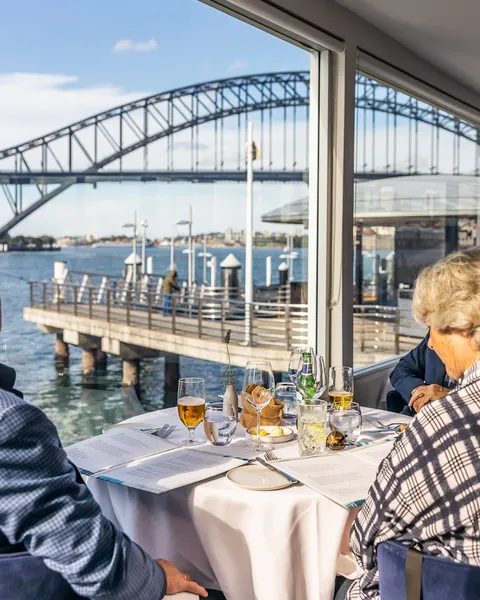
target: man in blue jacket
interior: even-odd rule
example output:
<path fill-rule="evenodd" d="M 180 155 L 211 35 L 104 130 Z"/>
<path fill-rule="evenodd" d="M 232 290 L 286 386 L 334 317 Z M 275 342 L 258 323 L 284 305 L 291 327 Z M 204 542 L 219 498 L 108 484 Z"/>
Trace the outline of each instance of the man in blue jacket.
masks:
<path fill-rule="evenodd" d="M 99 507 L 75 467 L 69 462 L 60 442 L 55 426 L 41 410 L 24 400 L 21 393 L 14 389 L 16 371 L 0 363 L 0 600 L 80 600 L 85 597 L 94 600 L 160 600 L 164 595 L 187 591 L 206 597 L 208 592 L 167 561 L 153 559 L 103 516 Z"/>
<path fill-rule="evenodd" d="M 387 410 L 398 413 L 413 414 L 413 410 L 417 413 L 427 402 L 443 397 L 449 392 L 452 383 L 447 376 L 445 366 L 435 352 L 428 347 L 429 335 L 427 335 L 421 343 L 400 360 L 389 378 L 395 390 L 387 393 Z"/>

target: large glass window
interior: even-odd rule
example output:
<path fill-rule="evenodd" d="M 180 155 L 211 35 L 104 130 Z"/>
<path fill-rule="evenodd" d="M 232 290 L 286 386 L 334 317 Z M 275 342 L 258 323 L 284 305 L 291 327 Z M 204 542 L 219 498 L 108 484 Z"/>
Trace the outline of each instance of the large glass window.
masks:
<path fill-rule="evenodd" d="M 208 399 L 215 400 L 224 388 L 223 376 L 227 355 L 222 340 L 228 328 L 232 330 L 231 353 L 240 386 L 247 345 L 252 356 L 271 357 L 276 372 L 285 371 L 290 348 L 307 340 L 308 156 L 310 53 L 193 0 L 142 0 L 133 12 L 131 2 L 83 2 L 81 15 L 67 3 L 54 0 L 46 6 L 31 6 L 27 22 L 20 6 L 12 4 L 2 16 L 9 25 L 0 42 L 4 58 L 0 80 L 0 175 L 0 271 L 4 320 L 0 358 L 18 370 L 17 386 L 55 421 L 66 444 L 97 433 L 104 425 L 134 414 L 175 404 L 178 376 L 206 376 Z M 247 147 L 249 122 L 253 129 L 253 212 L 251 232 L 247 220 Z M 249 234 L 253 245 L 251 311 L 245 308 Z M 176 270 L 178 291 L 164 282 L 170 270 Z M 75 27 L 66 38 L 64 24 L 75 21 Z"/>
<path fill-rule="evenodd" d="M 425 330 L 413 322 L 411 311 L 412 288 L 416 277 L 423 267 L 458 249 L 478 245 L 480 202 L 479 172 L 480 162 L 479 130 L 471 124 L 402 91 L 375 80 L 359 72 L 356 84 L 356 99 L 354 267 L 354 356 L 355 366 L 367 365 L 402 354 L 416 346 L 425 334 Z"/>

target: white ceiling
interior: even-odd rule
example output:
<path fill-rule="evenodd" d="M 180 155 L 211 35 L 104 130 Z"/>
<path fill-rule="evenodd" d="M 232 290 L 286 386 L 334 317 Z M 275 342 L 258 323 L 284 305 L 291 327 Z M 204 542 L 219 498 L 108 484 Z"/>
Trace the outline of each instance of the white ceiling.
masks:
<path fill-rule="evenodd" d="M 334 0 L 339 4 L 361 17 L 397 40 L 423 58 L 480 92 L 480 0 Z"/>

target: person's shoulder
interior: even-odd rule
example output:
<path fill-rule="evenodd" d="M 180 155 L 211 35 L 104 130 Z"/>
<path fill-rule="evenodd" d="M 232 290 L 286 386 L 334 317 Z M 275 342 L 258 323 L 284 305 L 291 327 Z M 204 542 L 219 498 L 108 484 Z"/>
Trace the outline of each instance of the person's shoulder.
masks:
<path fill-rule="evenodd" d="M 0 418 L 2 413 L 9 410 L 13 407 L 19 407 L 28 403 L 25 400 L 12 392 L 0 388 Z"/>
<path fill-rule="evenodd" d="M 10 437 L 20 430 L 28 426 L 44 426 L 50 422 L 44 413 L 38 408 L 32 405 L 25 400 L 10 392 L 0 389 L 0 440 Z"/>

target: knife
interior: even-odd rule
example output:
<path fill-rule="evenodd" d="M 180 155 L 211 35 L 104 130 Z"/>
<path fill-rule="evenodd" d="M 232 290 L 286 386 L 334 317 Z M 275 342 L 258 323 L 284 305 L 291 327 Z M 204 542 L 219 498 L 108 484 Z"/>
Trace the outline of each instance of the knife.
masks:
<path fill-rule="evenodd" d="M 298 480 L 279 469 L 275 467 L 269 463 L 258 457 L 256 457 L 256 461 L 260 463 L 263 466 L 274 472 L 276 472 L 285 478 L 291 483 L 293 484 L 298 483 Z"/>

